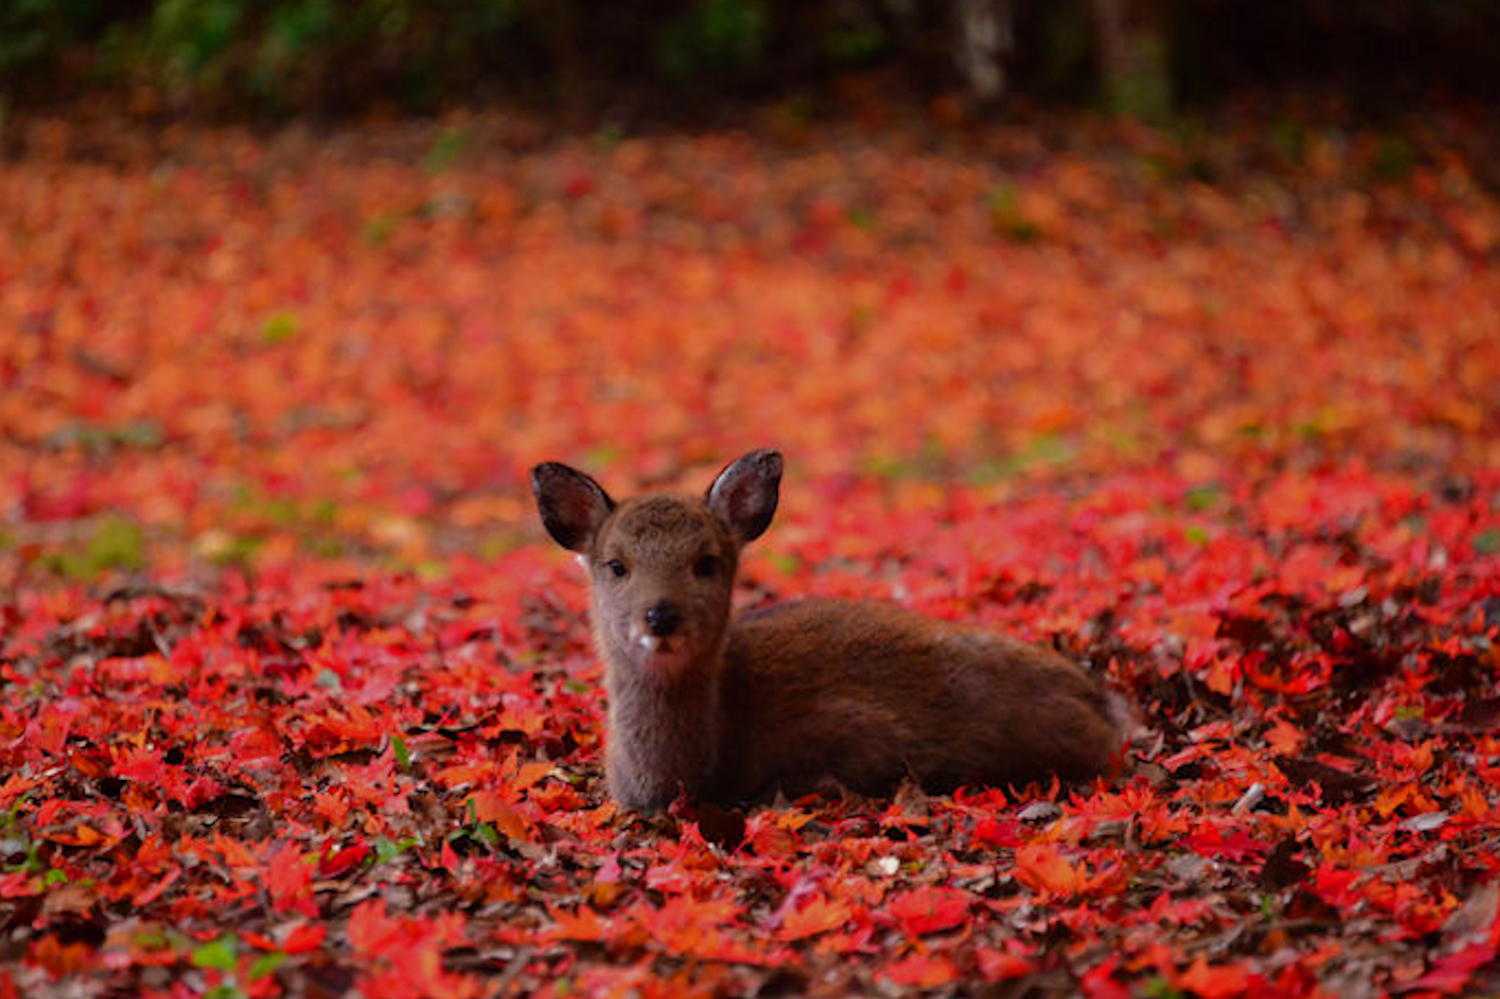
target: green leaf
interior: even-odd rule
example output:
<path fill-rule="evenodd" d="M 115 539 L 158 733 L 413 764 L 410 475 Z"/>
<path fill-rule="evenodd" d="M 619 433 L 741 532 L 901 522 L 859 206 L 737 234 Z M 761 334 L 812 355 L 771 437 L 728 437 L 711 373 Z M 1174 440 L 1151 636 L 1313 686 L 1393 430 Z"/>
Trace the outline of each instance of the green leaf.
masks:
<path fill-rule="evenodd" d="M 1154 999 L 1185 999 L 1186 994 L 1172 985 L 1165 979 L 1160 976 L 1155 976 L 1142 984 L 1141 993 Z"/>
<path fill-rule="evenodd" d="M 1304 157 L 1308 144 L 1307 129 L 1299 122 L 1291 119 L 1283 118 L 1273 123 L 1270 132 L 1271 141 L 1286 158 L 1294 162 L 1300 162 Z"/>
<path fill-rule="evenodd" d="M 138 570 L 144 566 L 144 533 L 136 522 L 127 518 L 113 515 L 104 519 L 97 525 L 86 546 L 81 563 L 74 566 L 80 576 L 93 577 L 108 569 Z"/>
<path fill-rule="evenodd" d="M 0 831 L 6 830 L 17 821 L 21 810 L 31 797 L 32 792 L 28 790 L 18 795 L 0 815 Z"/>
<path fill-rule="evenodd" d="M 1193 487 L 1187 491 L 1184 497 L 1184 502 L 1189 509 L 1195 512 L 1204 510 L 1214 505 L 1223 493 L 1216 484 L 1205 484 Z"/>
<path fill-rule="evenodd" d="M 375 840 L 375 851 L 378 864 L 389 862 L 400 856 L 403 851 L 403 846 L 383 836 L 377 836 Z"/>
<path fill-rule="evenodd" d="M 215 940 L 197 947 L 189 959 L 194 967 L 215 969 L 228 972 L 234 971 L 237 966 L 238 938 L 232 934 L 224 934 Z"/>
<path fill-rule="evenodd" d="M 828 55 L 836 61 L 851 64 L 864 64 L 872 61 L 884 53 L 889 46 L 889 38 L 879 25 L 871 23 L 836 29 L 825 35 L 823 46 Z"/>
<path fill-rule="evenodd" d="M 391 742 L 393 751 L 399 769 L 404 773 L 409 773 L 411 763 L 408 748 L 403 738 L 399 736 L 393 736 Z"/>
<path fill-rule="evenodd" d="M 430 173 L 439 173 L 450 167 L 468 144 L 471 137 L 469 130 L 455 127 L 447 127 L 440 132 L 423 158 L 422 165 L 424 170 Z"/>
<path fill-rule="evenodd" d="M 765 553 L 767 559 L 777 571 L 786 576 L 793 576 L 801 569 L 801 561 L 795 554 L 781 551 Z"/>
<path fill-rule="evenodd" d="M 597 444 L 587 449 L 580 457 L 579 462 L 581 466 L 593 469 L 604 469 L 619 459 L 621 452 L 617 447 L 609 444 Z"/>
<path fill-rule="evenodd" d="M 209 532 L 196 538 L 196 548 L 207 559 L 217 565 L 234 565 L 247 566 L 253 564 L 258 554 L 265 544 L 266 540 L 263 536 L 231 534 L 224 532 Z"/>
<path fill-rule="evenodd" d="M 204 995 L 204 999 L 247 999 L 246 993 L 234 982 L 230 981 L 219 985 L 207 991 Z"/>
<path fill-rule="evenodd" d="M 1474 536 L 1472 546 L 1476 553 L 1487 555 L 1494 554 L 1500 550 L 1500 528 L 1490 528 Z"/>
<path fill-rule="evenodd" d="M 604 149 L 613 150 L 622 144 L 627 136 L 624 130 L 618 123 L 610 123 L 601 127 L 594 133 L 593 140 L 595 144 Z"/>
<path fill-rule="evenodd" d="M 664 24 L 656 46 L 657 69 L 669 79 L 683 84 L 696 76 L 722 77 L 754 65 L 761 58 L 769 32 L 769 18 L 762 4 L 753 0 L 698 0 L 684 12 Z"/>
<path fill-rule="evenodd" d="M 381 213 L 367 220 L 361 228 L 360 237 L 367 245 L 377 246 L 383 243 L 389 238 L 400 223 L 400 219 L 396 216 L 389 213 Z"/>
<path fill-rule="evenodd" d="M 426 559 L 417 563 L 413 568 L 416 575 L 424 581 L 439 581 L 447 578 L 450 571 L 449 563 L 439 559 Z"/>
<path fill-rule="evenodd" d="M 493 560 L 521 547 L 526 543 L 526 538 L 513 530 L 491 531 L 480 539 L 477 548 L 478 555 L 485 560 Z"/>
<path fill-rule="evenodd" d="M 270 346 L 281 343 L 291 338 L 297 332 L 299 323 L 297 317 L 289 312 L 279 312 L 266 319 L 262 326 L 261 337 L 264 344 Z"/>
<path fill-rule="evenodd" d="M 1001 184 L 990 189 L 987 196 L 987 204 L 993 226 L 997 233 L 1015 242 L 1026 244 L 1038 241 L 1042 235 L 1039 227 L 1020 212 L 1017 188 L 1010 184 Z"/>
<path fill-rule="evenodd" d="M 289 957 L 284 953 L 278 951 L 263 954 L 250 966 L 247 976 L 249 981 L 256 981 L 274 973 Z"/>
<path fill-rule="evenodd" d="M 1407 181 L 1418 162 L 1419 156 L 1416 148 L 1409 140 L 1399 135 L 1391 134 L 1382 137 L 1369 167 L 1370 176 L 1377 180 L 1396 183 Z"/>
<path fill-rule="evenodd" d="M 162 950 L 173 946 L 173 941 L 164 928 L 153 924 L 145 924 L 137 932 L 132 935 L 132 945 L 139 950 Z"/>

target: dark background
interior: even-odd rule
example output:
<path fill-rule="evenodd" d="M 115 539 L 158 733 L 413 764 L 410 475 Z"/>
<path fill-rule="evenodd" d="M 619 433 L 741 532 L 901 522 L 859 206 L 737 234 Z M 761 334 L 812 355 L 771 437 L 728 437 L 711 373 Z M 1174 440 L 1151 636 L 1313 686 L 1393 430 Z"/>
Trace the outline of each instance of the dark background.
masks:
<path fill-rule="evenodd" d="M 820 107 L 852 79 L 876 81 L 882 93 L 955 97 L 975 107 L 1092 106 L 1152 119 L 1248 93 L 1336 99 L 1343 111 L 1375 116 L 1432 101 L 1473 101 L 1481 109 L 1494 106 L 1500 85 L 1494 62 L 1500 7 L 1494 0 L 954 0 L 627 0 L 606 4 L 569 0 L 0 0 L 0 98 L 13 110 L 100 99 L 141 115 L 200 113 L 263 117 L 381 112 L 422 113 L 498 100 L 584 117 L 628 122 L 721 117 L 748 102 L 786 100 Z"/>

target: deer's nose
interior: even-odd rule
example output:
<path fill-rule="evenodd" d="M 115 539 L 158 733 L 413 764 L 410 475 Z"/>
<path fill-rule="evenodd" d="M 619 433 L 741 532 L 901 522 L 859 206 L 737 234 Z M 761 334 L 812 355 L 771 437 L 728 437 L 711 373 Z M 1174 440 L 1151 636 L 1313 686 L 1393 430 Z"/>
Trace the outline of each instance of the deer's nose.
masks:
<path fill-rule="evenodd" d="M 682 621 L 681 614 L 675 605 L 664 601 L 660 601 L 649 608 L 645 614 L 646 627 L 650 634 L 661 637 L 669 636 L 677 631 Z"/>

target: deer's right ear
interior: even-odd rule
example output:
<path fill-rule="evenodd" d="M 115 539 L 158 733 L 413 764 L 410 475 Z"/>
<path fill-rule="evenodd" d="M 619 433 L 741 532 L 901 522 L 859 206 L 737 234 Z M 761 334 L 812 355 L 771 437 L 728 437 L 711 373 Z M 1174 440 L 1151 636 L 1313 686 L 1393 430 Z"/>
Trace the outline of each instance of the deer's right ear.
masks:
<path fill-rule="evenodd" d="M 592 478 L 564 464 L 549 462 L 535 466 L 531 473 L 532 485 L 542 522 L 550 536 L 565 549 L 581 552 L 586 551 L 596 532 L 615 507 L 615 503 Z"/>

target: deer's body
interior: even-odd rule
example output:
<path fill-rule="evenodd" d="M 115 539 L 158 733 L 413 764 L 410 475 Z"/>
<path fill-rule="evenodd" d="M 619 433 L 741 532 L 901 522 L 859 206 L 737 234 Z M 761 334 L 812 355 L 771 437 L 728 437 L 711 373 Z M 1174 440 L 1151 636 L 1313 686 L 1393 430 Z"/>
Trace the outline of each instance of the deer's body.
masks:
<path fill-rule="evenodd" d="M 784 604 L 729 620 L 730 595 L 739 548 L 764 530 L 775 508 L 781 465 L 777 454 L 761 450 L 727 467 L 704 498 L 653 495 L 615 504 L 591 479 L 563 465 L 539 465 L 533 477 L 545 524 L 557 541 L 580 552 L 591 576 L 595 640 L 605 661 L 609 712 L 606 770 L 611 795 L 628 807 L 648 810 L 668 805 L 680 793 L 725 803 L 799 793 L 830 777 L 863 793 L 885 793 L 909 775 L 931 790 L 947 790 L 961 783 L 1022 783 L 1052 775 L 1076 780 L 1105 772 L 1123 739 L 1126 713 L 1121 702 L 1075 664 L 1055 653 L 983 630 L 935 620 L 887 604 L 815 599 Z"/>

